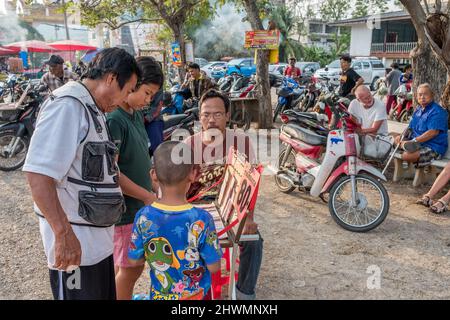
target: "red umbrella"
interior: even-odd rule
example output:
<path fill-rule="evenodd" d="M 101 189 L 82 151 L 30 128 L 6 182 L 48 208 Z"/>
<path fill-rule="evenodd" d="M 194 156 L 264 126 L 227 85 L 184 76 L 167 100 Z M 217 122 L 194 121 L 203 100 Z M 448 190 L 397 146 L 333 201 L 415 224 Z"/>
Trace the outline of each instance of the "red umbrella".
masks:
<path fill-rule="evenodd" d="M 6 48 L 0 47 L 0 56 L 3 55 L 10 55 L 15 54 L 19 52 L 18 50 L 13 50 Z"/>
<path fill-rule="evenodd" d="M 3 46 L 9 49 L 16 50 L 21 50 L 22 48 L 26 48 L 28 52 L 48 52 L 59 51 L 58 49 L 54 48 L 46 43 L 46 42 L 35 40 L 31 40 L 27 41 L 22 41 L 9 44 Z"/>
<path fill-rule="evenodd" d="M 63 41 L 59 41 L 51 43 L 49 45 L 61 51 L 84 51 L 93 50 L 97 49 L 97 47 L 85 44 L 85 43 L 79 41 L 73 40 L 61 40 Z"/>

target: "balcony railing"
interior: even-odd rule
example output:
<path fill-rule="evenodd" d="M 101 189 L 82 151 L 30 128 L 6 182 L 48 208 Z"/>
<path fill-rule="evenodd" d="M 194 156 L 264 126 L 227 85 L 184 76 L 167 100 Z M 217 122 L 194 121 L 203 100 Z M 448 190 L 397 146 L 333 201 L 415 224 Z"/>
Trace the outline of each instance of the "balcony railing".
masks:
<path fill-rule="evenodd" d="M 396 43 L 372 43 L 371 48 L 371 53 L 408 53 L 416 46 L 417 42 L 398 42 Z"/>

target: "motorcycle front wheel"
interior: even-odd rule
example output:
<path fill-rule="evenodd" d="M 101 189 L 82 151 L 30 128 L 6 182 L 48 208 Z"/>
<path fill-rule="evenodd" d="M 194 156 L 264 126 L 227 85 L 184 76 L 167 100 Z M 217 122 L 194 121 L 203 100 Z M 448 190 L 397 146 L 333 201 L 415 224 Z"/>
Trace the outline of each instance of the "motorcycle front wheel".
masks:
<path fill-rule="evenodd" d="M 280 113 L 282 106 L 280 103 L 277 103 L 277 108 L 276 106 L 275 111 L 273 115 L 273 122 L 277 121 L 278 114 Z"/>
<path fill-rule="evenodd" d="M 28 149 L 29 144 L 29 140 L 25 137 L 18 137 L 19 141 L 18 141 L 14 150 L 8 150 L 16 136 L 15 130 L 6 130 L 0 132 L 0 170 L 5 171 L 13 171 L 19 168 L 24 164 L 26 157 Z"/>
<path fill-rule="evenodd" d="M 406 110 L 407 109 L 403 110 L 399 118 L 400 118 L 400 122 L 403 123 L 409 123 L 411 119 L 412 115 L 412 111 Z"/>
<path fill-rule="evenodd" d="M 290 152 L 286 146 L 279 152 L 278 163 L 278 170 L 284 170 L 288 171 L 295 172 L 296 168 L 295 155 L 291 150 Z M 275 174 L 275 182 L 279 190 L 284 193 L 288 194 L 295 190 L 295 186 L 289 182 L 282 178 L 280 178 L 278 174 Z M 283 161 L 285 156 L 287 152 L 289 152 L 285 161 Z"/>
<path fill-rule="evenodd" d="M 352 203 L 352 187 L 351 176 L 344 176 L 337 181 L 331 188 L 329 196 L 329 210 L 331 215 L 338 225 L 347 230 L 354 232 L 366 232 L 376 228 L 384 221 L 389 211 L 389 196 L 384 186 L 376 179 L 371 176 L 364 174 L 355 175 L 356 203 Z"/>

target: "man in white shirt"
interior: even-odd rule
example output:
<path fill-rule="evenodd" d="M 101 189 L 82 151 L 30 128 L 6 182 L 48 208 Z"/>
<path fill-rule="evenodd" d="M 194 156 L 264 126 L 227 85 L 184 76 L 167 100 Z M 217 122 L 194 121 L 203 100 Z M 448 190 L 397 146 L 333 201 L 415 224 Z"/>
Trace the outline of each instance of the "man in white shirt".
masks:
<path fill-rule="evenodd" d="M 361 135 L 388 135 L 386 106 L 377 98 L 373 97 L 369 89 L 366 86 L 362 85 L 355 90 L 356 99 L 351 102 L 348 110 L 351 115 L 353 115 L 361 126 L 356 132 Z"/>
<path fill-rule="evenodd" d="M 135 59 L 124 50 L 117 48 L 107 48 L 96 55 L 82 83 L 71 81 L 58 89 L 44 103 L 40 112 L 23 169 L 26 173 L 35 205 L 34 209 L 39 218 L 40 231 L 50 273 L 50 283 L 54 298 L 62 300 L 103 300 L 116 298 L 113 256 L 113 223 L 110 217 L 114 214 L 114 219 L 123 212 L 122 202 L 123 198 L 117 182 L 118 176 L 117 167 L 114 161 L 114 144 L 109 136 L 104 113 L 113 111 L 135 88 L 139 75 L 139 71 Z M 114 201 L 118 204 L 114 207 L 104 208 Z"/>

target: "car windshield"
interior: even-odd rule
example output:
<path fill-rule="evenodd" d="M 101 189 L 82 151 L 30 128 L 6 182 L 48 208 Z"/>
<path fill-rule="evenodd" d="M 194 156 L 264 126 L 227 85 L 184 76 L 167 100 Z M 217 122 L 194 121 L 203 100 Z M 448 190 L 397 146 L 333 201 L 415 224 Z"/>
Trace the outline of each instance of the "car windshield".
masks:
<path fill-rule="evenodd" d="M 278 66 L 276 65 L 269 65 L 269 72 L 274 72 Z"/>
<path fill-rule="evenodd" d="M 340 68 L 340 60 L 336 60 L 332 62 L 328 65 L 328 68 Z"/>
<path fill-rule="evenodd" d="M 228 66 L 240 65 L 239 64 L 244 60 L 240 59 L 234 59 L 232 60 L 231 60 L 228 62 Z"/>

